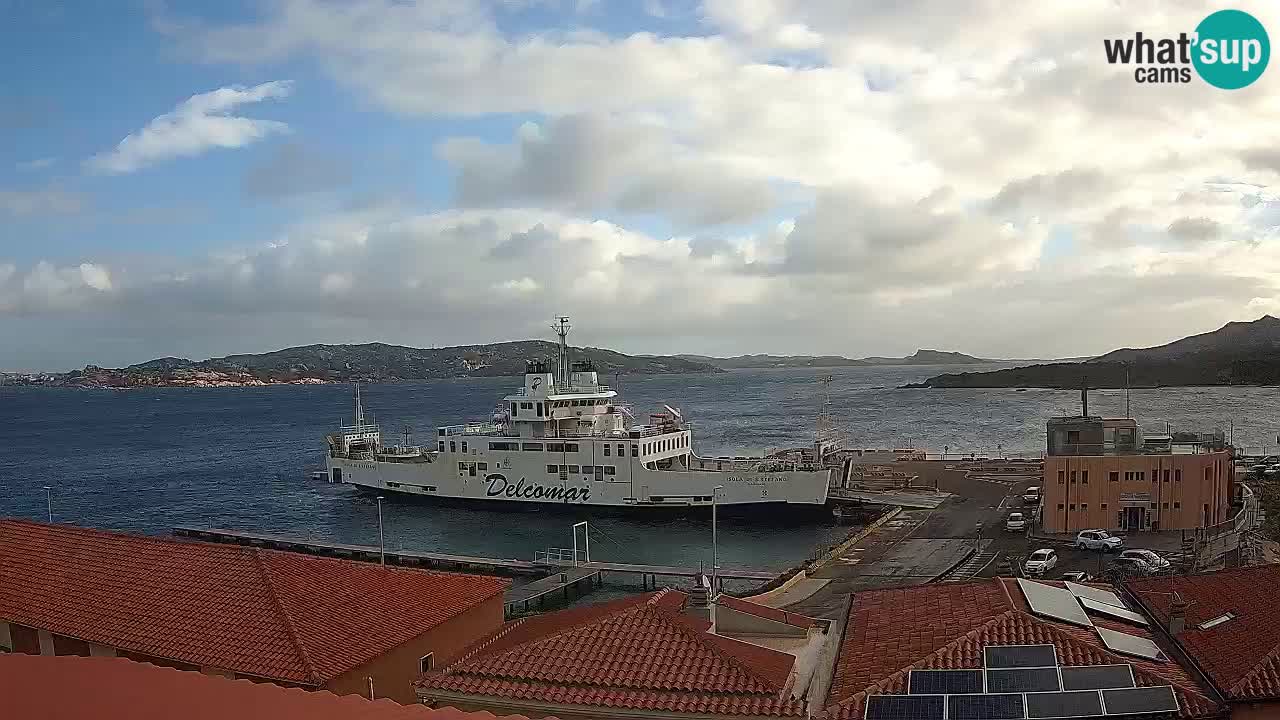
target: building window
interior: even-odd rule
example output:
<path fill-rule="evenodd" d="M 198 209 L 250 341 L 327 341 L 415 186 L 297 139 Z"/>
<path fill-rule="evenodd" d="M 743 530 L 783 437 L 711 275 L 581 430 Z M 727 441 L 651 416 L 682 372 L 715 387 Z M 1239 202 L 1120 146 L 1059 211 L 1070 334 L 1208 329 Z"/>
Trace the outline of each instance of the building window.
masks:
<path fill-rule="evenodd" d="M 1065 471 L 1059 469 L 1057 473 L 1058 477 L 1058 484 L 1064 484 L 1065 480 Z"/>
<path fill-rule="evenodd" d="M 1154 502 L 1150 503 L 1150 509 L 1154 509 L 1153 510 L 1158 508 L 1158 504 Z"/>
<path fill-rule="evenodd" d="M 1064 505 L 1061 503 L 1060 502 L 1057 506 L 1057 509 L 1060 511 L 1064 509 Z"/>
<path fill-rule="evenodd" d="M 1152 482 L 1154 483 L 1159 481 L 1160 474 L 1160 470 L 1156 467 L 1153 471 Z"/>
<path fill-rule="evenodd" d="M 611 453 L 611 446 L 608 442 L 603 445 L 603 454 L 605 457 L 609 457 Z"/>
<path fill-rule="evenodd" d="M 1173 504 L 1174 505 L 1174 509 L 1180 509 L 1180 502 L 1175 501 Z"/>
<path fill-rule="evenodd" d="M 1140 482 L 1146 481 L 1145 480 L 1145 473 L 1144 471 L 1140 471 L 1136 473 L 1138 474 L 1136 479 Z"/>
<path fill-rule="evenodd" d="M 1171 473 L 1169 469 L 1163 469 L 1163 482 L 1169 482 Z"/>
<path fill-rule="evenodd" d="M 429 653 L 419 658 L 419 673 L 426 673 L 434 669 L 434 653 Z"/>
<path fill-rule="evenodd" d="M 1166 502 L 1162 504 L 1162 509 L 1167 509 L 1169 508 L 1169 504 L 1170 503 Z"/>
<path fill-rule="evenodd" d="M 1088 510 L 1088 504 L 1086 503 L 1082 503 L 1081 506 L 1081 511 L 1087 512 Z"/>
<path fill-rule="evenodd" d="M 1210 466 L 1206 466 L 1204 472 L 1204 477 L 1205 481 L 1212 481 L 1212 469 Z"/>
<path fill-rule="evenodd" d="M 1076 484 L 1078 479 L 1078 471 L 1072 470 L 1070 473 L 1070 481 L 1072 484 Z"/>
<path fill-rule="evenodd" d="M 1174 482 L 1181 482 L 1182 478 L 1182 469 L 1174 469 Z"/>
<path fill-rule="evenodd" d="M 1081 470 L 1081 484 L 1088 484 L 1088 470 Z"/>
<path fill-rule="evenodd" d="M 1114 482 L 1118 482 L 1120 478 L 1120 475 L 1118 471 L 1113 471 L 1109 473 L 1109 481 Z"/>
<path fill-rule="evenodd" d="M 1068 430 L 1067 433 L 1067 443 L 1073 445 L 1080 445 L 1080 431 L 1072 431 Z"/>
<path fill-rule="evenodd" d="M 1104 510 L 1108 509 L 1108 504 L 1106 503 L 1101 503 L 1101 505 L 1100 506 L 1102 510 Z"/>
<path fill-rule="evenodd" d="M 1071 511 L 1075 511 L 1076 509 L 1076 505 L 1073 503 L 1069 505 L 1069 510 Z"/>

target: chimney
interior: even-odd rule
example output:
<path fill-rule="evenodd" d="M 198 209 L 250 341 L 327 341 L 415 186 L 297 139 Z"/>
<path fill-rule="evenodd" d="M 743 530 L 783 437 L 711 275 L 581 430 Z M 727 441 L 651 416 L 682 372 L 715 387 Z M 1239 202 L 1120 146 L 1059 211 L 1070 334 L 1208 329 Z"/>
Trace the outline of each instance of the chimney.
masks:
<path fill-rule="evenodd" d="M 696 577 L 694 588 L 689 592 L 685 608 L 685 614 L 691 617 L 710 622 L 712 618 L 712 612 L 709 579 L 701 574 Z"/>
<path fill-rule="evenodd" d="M 1184 632 L 1186 628 L 1186 615 L 1188 607 L 1187 603 L 1183 600 L 1179 594 L 1175 592 L 1172 597 L 1168 623 L 1168 631 L 1171 635 L 1175 636 Z"/>

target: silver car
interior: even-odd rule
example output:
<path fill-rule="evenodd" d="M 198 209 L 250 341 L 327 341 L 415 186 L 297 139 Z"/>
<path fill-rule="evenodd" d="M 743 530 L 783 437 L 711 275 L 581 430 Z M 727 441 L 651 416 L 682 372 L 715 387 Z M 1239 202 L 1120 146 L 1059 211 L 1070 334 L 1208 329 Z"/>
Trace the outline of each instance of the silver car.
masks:
<path fill-rule="evenodd" d="M 1105 552 L 1114 552 L 1120 550 L 1124 544 L 1123 538 L 1111 534 L 1104 530 L 1097 529 L 1079 531 L 1073 546 L 1079 549 L 1098 550 Z"/>

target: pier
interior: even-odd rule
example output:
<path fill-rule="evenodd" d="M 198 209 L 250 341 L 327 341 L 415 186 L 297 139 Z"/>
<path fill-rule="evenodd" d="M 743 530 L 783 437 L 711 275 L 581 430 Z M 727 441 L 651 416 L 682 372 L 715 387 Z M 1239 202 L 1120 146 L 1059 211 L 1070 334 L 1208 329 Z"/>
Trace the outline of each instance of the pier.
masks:
<path fill-rule="evenodd" d="M 538 610 L 544 608 L 548 599 L 558 599 L 566 603 L 572 595 L 576 596 L 588 592 L 602 585 L 601 571 L 592 568 L 574 567 L 508 590 L 504 599 L 504 613 L 507 618 L 530 610 L 534 602 Z M 587 585 L 585 592 L 581 587 Z M 559 594 L 559 598 L 554 597 Z"/>
<path fill-rule="evenodd" d="M 534 583 L 548 581 L 539 586 L 544 589 L 539 595 L 524 596 L 517 593 L 524 587 L 511 589 L 507 601 L 524 604 L 559 591 L 563 594 L 580 587 L 587 578 L 594 576 L 597 587 L 604 572 L 640 576 L 645 588 L 656 588 L 658 576 L 693 578 L 706 571 L 698 568 L 630 563 L 575 561 L 540 552 L 533 561 L 508 558 L 496 558 L 396 549 L 381 549 L 377 546 L 318 541 L 285 536 L 225 529 L 178 526 L 171 529 L 174 535 L 198 540 L 376 562 L 383 556 L 388 564 L 506 575 L 550 575 Z M 778 576 L 775 572 L 721 567 L 717 574 L 719 579 L 750 580 L 766 582 Z M 563 576 L 567 578 L 558 585 L 548 579 Z"/>

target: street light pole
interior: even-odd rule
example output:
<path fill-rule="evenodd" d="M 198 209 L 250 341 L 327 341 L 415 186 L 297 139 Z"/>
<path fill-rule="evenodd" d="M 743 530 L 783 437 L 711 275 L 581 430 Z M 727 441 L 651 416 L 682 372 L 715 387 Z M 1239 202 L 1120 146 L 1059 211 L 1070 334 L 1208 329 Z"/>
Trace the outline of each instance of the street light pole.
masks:
<path fill-rule="evenodd" d="M 713 487 L 712 508 L 713 559 L 712 574 L 712 583 L 711 594 L 713 598 L 717 595 L 718 585 L 718 572 L 719 568 L 718 559 L 718 536 L 717 517 L 718 495 L 724 486 L 718 485 Z"/>
<path fill-rule="evenodd" d="M 380 560 L 380 565 L 385 565 L 385 543 L 383 521 L 383 515 L 382 508 L 384 496 L 378 495 L 377 500 L 379 536 Z"/>
<path fill-rule="evenodd" d="M 47 485 L 42 486 L 46 493 L 47 515 L 48 523 L 52 524 L 53 520 L 51 496 L 51 486 Z"/>

